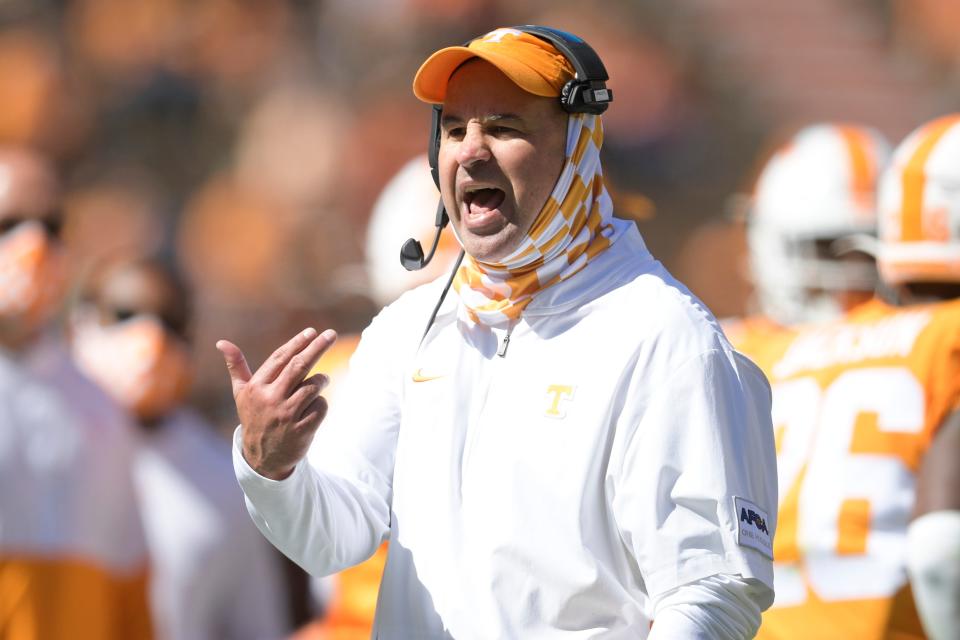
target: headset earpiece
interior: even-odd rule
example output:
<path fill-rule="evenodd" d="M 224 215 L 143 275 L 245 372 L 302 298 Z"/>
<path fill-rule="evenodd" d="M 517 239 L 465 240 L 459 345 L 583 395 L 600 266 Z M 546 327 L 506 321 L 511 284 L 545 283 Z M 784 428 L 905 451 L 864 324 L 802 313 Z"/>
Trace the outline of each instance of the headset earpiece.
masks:
<path fill-rule="evenodd" d="M 441 130 L 442 105 L 433 105 L 431 116 L 430 137 L 428 145 L 428 160 L 432 177 L 434 182 L 439 190 L 440 186 L 438 164 Z"/>
<path fill-rule="evenodd" d="M 599 115 L 607 109 L 609 103 L 612 99 L 612 92 L 600 83 L 589 81 L 570 80 L 563 87 L 561 97 L 561 104 L 565 111 L 573 113 L 587 113 Z"/>
<path fill-rule="evenodd" d="M 600 114 L 606 110 L 613 99 L 612 91 L 606 88 L 606 81 L 610 78 L 602 61 L 593 49 L 581 38 L 565 31 L 537 25 L 524 25 L 512 28 L 530 34 L 545 40 L 554 46 L 574 67 L 575 77 L 566 83 L 561 92 L 560 100 L 562 108 L 569 113 L 581 113 Z"/>

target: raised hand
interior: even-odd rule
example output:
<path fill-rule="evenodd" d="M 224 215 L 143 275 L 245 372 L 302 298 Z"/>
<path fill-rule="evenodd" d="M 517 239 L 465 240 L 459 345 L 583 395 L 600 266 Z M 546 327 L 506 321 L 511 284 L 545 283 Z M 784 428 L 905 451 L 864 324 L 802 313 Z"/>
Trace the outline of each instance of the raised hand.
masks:
<path fill-rule="evenodd" d="M 306 455 L 314 434 L 327 412 L 327 402 L 320 394 L 330 381 L 327 375 L 319 373 L 305 379 L 306 375 L 338 337 L 332 329 L 318 334 L 314 328 L 307 328 L 279 348 L 252 374 L 242 351 L 234 344 L 226 340 L 217 341 L 216 347 L 223 354 L 231 380 L 234 398 L 242 426 L 242 451 L 247 463 L 261 475 L 276 480 L 284 479 L 290 475 L 298 462 Z"/>

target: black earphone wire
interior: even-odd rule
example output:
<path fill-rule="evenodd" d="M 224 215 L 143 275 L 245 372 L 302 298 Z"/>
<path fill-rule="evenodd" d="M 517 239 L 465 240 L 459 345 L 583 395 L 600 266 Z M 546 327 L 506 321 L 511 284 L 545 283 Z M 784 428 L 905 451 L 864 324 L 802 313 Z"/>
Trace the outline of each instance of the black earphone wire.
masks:
<path fill-rule="evenodd" d="M 440 308 L 446 297 L 463 259 L 465 255 L 465 251 L 461 249 L 442 292 L 431 314 L 420 341 L 420 347 L 433 325 Z"/>

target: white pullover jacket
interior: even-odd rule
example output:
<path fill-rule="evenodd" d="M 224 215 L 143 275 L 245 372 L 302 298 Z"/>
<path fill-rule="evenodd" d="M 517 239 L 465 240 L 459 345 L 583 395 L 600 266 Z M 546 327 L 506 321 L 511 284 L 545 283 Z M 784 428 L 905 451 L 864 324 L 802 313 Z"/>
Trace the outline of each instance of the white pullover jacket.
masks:
<path fill-rule="evenodd" d="M 81 375 L 59 337 L 44 337 L 18 355 L 0 349 L 0 637 L 22 640 L 61 640 L 83 638 L 118 640 L 150 638 L 150 625 L 146 588 L 147 556 L 143 529 L 132 483 L 135 437 L 134 427 L 100 389 Z"/>
<path fill-rule="evenodd" d="M 443 283 L 438 281 L 410 292 L 380 313 L 363 335 L 331 414 L 316 436 L 314 466 L 303 461 L 289 478 L 278 482 L 258 476 L 242 459 L 239 428 L 235 436 L 235 468 L 256 525 L 273 543 L 312 574 L 329 574 L 367 559 L 386 538 L 390 543 L 374 632 L 377 638 L 644 638 L 660 599 L 680 586 L 720 574 L 739 576 L 758 588 L 761 609 L 772 602 L 771 547 L 778 493 L 768 384 L 759 369 L 732 349 L 709 311 L 650 256 L 633 227 L 575 277 L 540 292 L 508 335 L 470 322 L 452 289 L 422 344 L 420 339 Z"/>
<path fill-rule="evenodd" d="M 151 561 L 150 594 L 157 640 L 273 640 L 287 636 L 291 629 L 280 559 L 250 522 L 241 503 L 237 486 L 230 476 L 230 445 L 193 411 L 182 407 L 168 415 L 156 429 L 144 434 L 134 469 L 134 479 L 142 513 Z"/>

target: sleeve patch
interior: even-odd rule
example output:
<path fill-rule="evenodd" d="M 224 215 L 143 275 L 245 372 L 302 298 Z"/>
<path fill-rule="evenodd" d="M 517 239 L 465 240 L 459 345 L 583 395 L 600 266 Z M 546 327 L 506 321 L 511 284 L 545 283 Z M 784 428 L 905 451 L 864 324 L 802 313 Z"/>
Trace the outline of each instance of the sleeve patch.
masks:
<path fill-rule="evenodd" d="M 772 560 L 773 556 L 772 545 L 772 537 L 768 527 L 769 519 L 766 512 L 752 502 L 740 497 L 734 497 L 734 506 L 738 522 L 737 533 L 737 541 L 740 545 L 752 548 L 760 552 Z"/>

